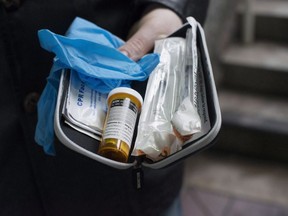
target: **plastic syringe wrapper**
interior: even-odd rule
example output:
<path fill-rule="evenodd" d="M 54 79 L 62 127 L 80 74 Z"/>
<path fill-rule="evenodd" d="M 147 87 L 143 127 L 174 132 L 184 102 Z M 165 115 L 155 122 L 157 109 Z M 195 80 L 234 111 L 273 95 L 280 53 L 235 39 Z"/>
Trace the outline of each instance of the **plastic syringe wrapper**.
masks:
<path fill-rule="evenodd" d="M 193 81 L 193 75 L 191 70 L 191 76 L 187 74 L 186 61 L 187 63 L 186 54 L 187 40 L 179 37 L 170 37 L 156 42 L 154 52 L 160 53 L 160 62 L 151 74 L 148 81 L 147 88 L 141 114 L 138 125 L 138 130 L 134 148 L 132 155 L 136 156 L 143 155 L 154 161 L 162 159 L 176 152 L 181 149 L 187 135 L 191 138 L 192 133 L 200 132 L 201 128 L 201 122 L 198 114 L 193 104 L 193 92 L 188 85 L 192 85 Z M 187 82 L 187 78 L 192 80 Z M 188 57 L 194 57 L 190 55 Z M 191 63 L 191 59 L 188 61 Z"/>
<path fill-rule="evenodd" d="M 190 19 L 189 21 L 191 28 L 187 30 L 186 37 L 186 47 L 184 59 L 185 60 L 184 64 L 183 73 L 181 73 L 180 90 L 181 103 L 178 108 L 178 109 L 174 114 L 171 120 L 171 122 L 174 128 L 174 131 L 180 139 L 184 142 L 190 139 L 192 135 L 201 131 L 201 121 L 200 116 L 198 112 L 199 108 L 199 79 L 198 81 L 200 69 L 198 68 L 202 65 L 199 64 L 199 56 L 197 46 L 196 38 L 196 34 L 197 24 L 195 19 Z"/>

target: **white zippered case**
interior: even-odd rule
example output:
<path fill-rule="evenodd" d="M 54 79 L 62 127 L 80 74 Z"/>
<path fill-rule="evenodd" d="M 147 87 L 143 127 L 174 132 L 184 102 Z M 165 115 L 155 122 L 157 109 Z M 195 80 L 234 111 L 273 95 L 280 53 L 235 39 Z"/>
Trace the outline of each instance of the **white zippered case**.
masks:
<path fill-rule="evenodd" d="M 204 31 L 200 24 L 197 22 L 197 46 L 202 70 L 198 73 L 202 73 L 203 77 L 206 94 L 206 105 L 208 109 L 208 113 L 210 122 L 210 129 L 204 134 L 196 139 L 194 139 L 185 144 L 182 149 L 171 155 L 165 158 L 155 162 L 149 162 L 140 158 L 132 156 L 128 163 L 123 163 L 108 159 L 97 154 L 97 152 L 100 142 L 84 134 L 77 131 L 69 126 L 64 122 L 64 118 L 62 114 L 63 105 L 69 82 L 69 75 L 70 71 L 67 69 L 62 70 L 61 78 L 59 87 L 55 114 L 54 125 L 55 133 L 60 142 L 70 149 L 79 153 L 96 161 L 118 169 L 127 169 L 133 167 L 143 166 L 155 169 L 163 168 L 205 149 L 214 143 L 221 128 L 221 113 L 212 69 L 206 42 Z M 186 36 L 187 29 L 192 27 L 188 22 L 180 29 L 169 37 L 181 37 L 185 38 Z M 145 92 L 145 87 L 141 90 Z"/>

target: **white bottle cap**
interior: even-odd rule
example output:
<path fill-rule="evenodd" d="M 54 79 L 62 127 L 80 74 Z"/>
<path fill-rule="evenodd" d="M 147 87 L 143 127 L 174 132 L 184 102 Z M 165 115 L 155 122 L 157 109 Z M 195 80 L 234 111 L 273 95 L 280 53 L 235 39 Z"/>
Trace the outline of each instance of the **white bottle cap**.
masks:
<path fill-rule="evenodd" d="M 108 95 L 108 101 L 110 97 L 115 94 L 120 93 L 124 93 L 129 94 L 133 96 L 138 99 L 141 104 L 142 107 L 143 103 L 143 99 L 142 97 L 138 92 L 131 88 L 125 87 L 118 87 L 116 88 L 111 91 L 110 92 Z"/>

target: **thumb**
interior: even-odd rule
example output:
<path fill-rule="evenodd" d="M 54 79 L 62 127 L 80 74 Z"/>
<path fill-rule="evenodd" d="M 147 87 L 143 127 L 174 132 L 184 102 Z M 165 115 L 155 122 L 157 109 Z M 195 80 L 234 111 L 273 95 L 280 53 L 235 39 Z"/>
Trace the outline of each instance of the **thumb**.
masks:
<path fill-rule="evenodd" d="M 136 61 L 138 60 L 147 53 L 153 49 L 155 39 L 157 39 L 152 35 L 151 34 L 151 29 L 149 29 L 144 26 L 135 33 L 124 45 L 119 48 L 120 51 L 124 54 L 131 58 L 132 60 Z"/>

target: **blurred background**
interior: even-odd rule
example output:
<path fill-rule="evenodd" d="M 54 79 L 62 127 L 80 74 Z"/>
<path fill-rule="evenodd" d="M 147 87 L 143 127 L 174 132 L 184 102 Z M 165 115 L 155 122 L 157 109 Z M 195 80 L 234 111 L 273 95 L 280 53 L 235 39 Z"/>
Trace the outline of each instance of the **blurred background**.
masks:
<path fill-rule="evenodd" d="M 210 148 L 186 160 L 186 169 L 184 185 L 182 194 L 183 216 L 288 216 L 288 0 L 211 0 L 206 23 L 204 27 L 219 98 L 223 119 L 222 127 L 217 143 Z"/>

